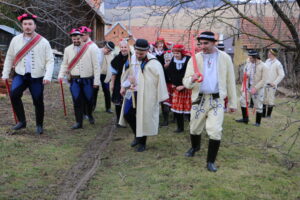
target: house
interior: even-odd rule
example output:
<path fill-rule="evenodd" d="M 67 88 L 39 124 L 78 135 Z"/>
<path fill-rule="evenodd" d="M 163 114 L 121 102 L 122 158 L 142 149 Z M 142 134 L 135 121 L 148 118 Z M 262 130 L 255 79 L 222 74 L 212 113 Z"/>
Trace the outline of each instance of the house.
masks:
<path fill-rule="evenodd" d="M 16 30 L 16 29 L 9 27 L 5 25 L 0 25 L 0 50 L 5 51 L 6 51 L 13 37 L 21 33 Z"/>
<path fill-rule="evenodd" d="M 131 26 L 130 28 L 123 25 L 119 22 L 117 22 L 112 26 L 108 27 L 108 29 L 105 34 L 105 39 L 108 40 L 112 41 L 116 44 L 118 44 L 118 42 L 124 38 L 129 38 L 129 36 L 133 36 L 133 40 L 130 41 L 130 45 L 133 45 L 136 39 L 142 38 L 148 40 L 148 42 L 155 42 L 158 37 L 163 37 L 165 40 L 167 42 L 184 44 L 188 50 L 189 49 L 190 49 L 189 31 L 182 29 L 167 29 L 158 27 L 148 26 Z M 193 35 L 197 35 L 204 31 L 199 31 L 193 30 L 191 31 Z M 219 37 L 217 33 L 217 40 L 218 38 Z"/>
<path fill-rule="evenodd" d="M 282 62 L 287 78 L 289 75 L 293 76 L 294 70 L 293 56 L 295 52 L 291 52 L 285 49 L 284 47 L 277 44 L 270 40 L 266 33 L 265 33 L 256 26 L 246 20 L 240 19 L 237 22 L 239 31 L 234 41 L 234 62 L 235 66 L 240 66 L 244 64 L 248 56 L 247 55 L 248 50 L 254 49 L 260 52 L 261 57 L 263 61 L 267 58 L 267 50 L 271 48 L 276 48 L 280 51 L 278 59 Z M 250 18 L 255 22 L 260 25 L 273 36 L 273 37 L 287 45 L 294 46 L 292 39 L 289 29 L 287 27 L 280 18 L 276 17 L 262 17 L 260 18 Z M 300 25 L 297 28 L 298 33 L 300 30 Z M 285 78 L 285 82 L 289 82 L 291 81 Z M 297 20 L 292 18 L 289 20 Z"/>

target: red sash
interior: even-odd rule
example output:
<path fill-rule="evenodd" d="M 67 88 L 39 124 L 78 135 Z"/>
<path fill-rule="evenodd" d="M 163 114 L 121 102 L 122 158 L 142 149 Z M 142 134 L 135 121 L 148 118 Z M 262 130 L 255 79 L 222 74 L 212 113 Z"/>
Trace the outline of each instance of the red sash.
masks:
<path fill-rule="evenodd" d="M 38 34 L 33 38 L 28 42 L 28 43 L 24 45 L 22 49 L 17 53 L 13 62 L 13 68 L 17 67 L 16 66 L 22 59 L 31 49 L 35 47 L 42 38 L 42 36 Z"/>
<path fill-rule="evenodd" d="M 93 42 L 94 41 L 89 41 L 91 42 L 86 43 L 79 52 L 72 60 L 69 65 L 67 69 L 69 72 L 73 69 L 84 54 L 88 48 Z"/>

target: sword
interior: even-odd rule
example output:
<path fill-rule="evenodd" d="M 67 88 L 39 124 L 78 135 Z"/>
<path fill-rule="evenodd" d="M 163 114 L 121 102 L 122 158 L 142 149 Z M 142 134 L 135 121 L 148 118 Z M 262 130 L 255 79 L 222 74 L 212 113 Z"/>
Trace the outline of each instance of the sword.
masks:
<path fill-rule="evenodd" d="M 6 78 L 5 82 L 7 90 L 8 95 L 9 95 L 11 106 L 13 113 L 13 115 L 16 125 L 18 122 L 14 108 L 13 109 L 12 98 L 11 97 L 9 84 L 7 79 Z"/>
<path fill-rule="evenodd" d="M 66 108 L 64 94 L 64 90 L 62 82 L 62 80 L 58 81 L 60 82 L 61 91 L 62 97 L 62 102 L 64 110 L 64 116 L 67 116 Z"/>
<path fill-rule="evenodd" d="M 199 79 L 198 77 L 197 83 L 198 81 L 199 83 L 203 81 L 203 76 L 199 71 L 196 59 L 195 52 L 195 42 L 194 37 L 191 33 L 191 44 L 192 52 L 191 50 L 193 65 L 195 74 L 198 75 Z"/>

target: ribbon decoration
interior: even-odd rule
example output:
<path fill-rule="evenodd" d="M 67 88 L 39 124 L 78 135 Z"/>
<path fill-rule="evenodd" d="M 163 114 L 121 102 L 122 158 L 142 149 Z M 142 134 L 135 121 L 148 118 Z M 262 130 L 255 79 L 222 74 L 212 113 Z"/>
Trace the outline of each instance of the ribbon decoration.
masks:
<path fill-rule="evenodd" d="M 36 15 L 32 15 L 25 13 L 17 17 L 18 21 L 21 21 L 23 18 L 30 17 L 34 19 L 38 18 L 37 17 Z"/>
<path fill-rule="evenodd" d="M 204 77 L 203 76 L 200 72 L 197 64 L 195 53 L 195 40 L 193 35 L 191 33 L 191 46 L 192 50 L 191 50 L 193 65 L 195 74 L 199 77 L 196 81 L 199 83 L 202 82 Z"/>
<path fill-rule="evenodd" d="M 14 108 L 13 109 L 12 98 L 11 97 L 9 84 L 7 79 L 6 78 L 5 82 L 7 90 L 8 95 L 9 95 L 11 106 L 12 109 L 15 122 L 17 125 L 18 122 Z"/>
<path fill-rule="evenodd" d="M 62 80 L 58 81 L 60 82 L 61 91 L 62 97 L 62 102 L 64 110 L 64 116 L 67 116 L 66 108 L 64 94 L 64 90 L 62 82 Z"/>
<path fill-rule="evenodd" d="M 246 116 L 249 117 L 248 104 L 248 96 L 247 85 L 247 81 L 248 77 L 246 72 L 244 72 L 243 79 L 242 90 L 245 94 L 246 104 Z"/>

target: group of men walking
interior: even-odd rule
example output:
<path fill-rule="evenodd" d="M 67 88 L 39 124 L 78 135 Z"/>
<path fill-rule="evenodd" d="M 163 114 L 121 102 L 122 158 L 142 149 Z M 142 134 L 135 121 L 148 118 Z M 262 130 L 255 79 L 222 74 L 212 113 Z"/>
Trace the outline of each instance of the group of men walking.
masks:
<path fill-rule="evenodd" d="M 90 124 L 96 123 L 93 114 L 96 106 L 99 87 L 101 84 L 105 98 L 106 112 L 111 113 L 111 100 L 115 105 L 118 127 L 125 127 L 128 123 L 134 134 L 134 138 L 131 144 L 139 153 L 146 150 L 147 137 L 157 135 L 159 127 L 159 115 L 161 106 L 163 118 L 162 126 L 169 126 L 169 112 L 173 111 L 177 124 L 176 134 L 184 131 L 184 122 L 186 117 L 190 122 L 190 133 L 191 147 L 186 153 L 186 157 L 192 157 L 200 150 L 202 133 L 205 128 L 209 138 L 207 161 L 207 169 L 216 173 L 217 169 L 215 162 L 221 142 L 223 127 L 225 99 L 228 99 L 228 112 L 235 112 L 237 108 L 236 86 L 233 63 L 230 56 L 216 46 L 217 41 L 214 33 L 209 31 L 201 33 L 197 38 L 197 46 L 202 50 L 195 54 L 195 45 L 191 52 L 186 51 L 183 45 L 166 43 L 163 38 L 158 38 L 154 45 L 143 39 L 137 39 L 134 46 L 134 52 L 130 51 L 130 46 L 126 40 L 122 40 L 119 45 L 120 51 L 118 55 L 114 57 L 110 53 L 116 48 L 113 42 L 106 42 L 104 47 L 100 49 L 90 38 L 91 29 L 84 26 L 70 30 L 72 44 L 65 48 L 63 60 L 58 77 L 58 81 L 63 82 L 66 78 L 69 82 L 74 106 L 75 122 L 71 129 L 82 129 L 84 117 L 88 119 Z M 43 93 L 44 85 L 51 82 L 53 70 L 53 55 L 49 42 L 44 38 L 35 32 L 37 16 L 28 14 L 23 14 L 18 18 L 22 25 L 23 33 L 13 38 L 5 60 L 2 79 L 7 80 L 13 67 L 15 73 L 10 94 L 13 108 L 17 116 L 18 122 L 12 129 L 18 130 L 26 127 L 26 118 L 21 98 L 24 90 L 29 87 L 35 107 L 37 134 L 43 134 L 43 124 L 44 112 Z M 248 104 L 252 98 L 256 111 L 256 126 L 260 125 L 261 119 L 266 113 L 270 118 L 274 103 L 274 97 L 277 86 L 284 76 L 282 66 L 276 58 L 277 51 L 271 49 L 266 64 L 260 60 L 257 52 L 251 50 L 245 69 L 241 103 L 243 118 L 237 122 L 249 123 Z"/>

